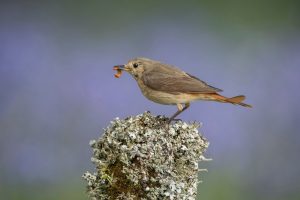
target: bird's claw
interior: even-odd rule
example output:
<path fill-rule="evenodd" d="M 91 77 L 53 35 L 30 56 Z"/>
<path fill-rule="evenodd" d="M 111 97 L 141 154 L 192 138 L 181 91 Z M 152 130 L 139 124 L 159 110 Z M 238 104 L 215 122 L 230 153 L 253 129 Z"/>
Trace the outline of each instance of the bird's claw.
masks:
<path fill-rule="evenodd" d="M 169 123 L 161 123 L 154 126 L 156 129 L 164 128 L 162 127 L 169 128 Z"/>
<path fill-rule="evenodd" d="M 169 122 L 173 121 L 177 122 L 178 121 L 182 121 L 182 119 L 174 119 Z"/>
<path fill-rule="evenodd" d="M 169 125 L 172 121 L 179 122 L 177 121 L 182 121 L 182 119 L 174 119 L 170 118 L 167 122 Z"/>

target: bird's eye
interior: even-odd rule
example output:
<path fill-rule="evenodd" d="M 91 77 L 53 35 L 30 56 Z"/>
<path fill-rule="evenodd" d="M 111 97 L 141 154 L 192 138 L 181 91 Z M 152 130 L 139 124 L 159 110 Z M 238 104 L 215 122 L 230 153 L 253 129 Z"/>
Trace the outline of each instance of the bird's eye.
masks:
<path fill-rule="evenodd" d="M 134 68 L 137 68 L 138 66 L 137 62 L 136 64 L 135 62 L 133 65 Z"/>

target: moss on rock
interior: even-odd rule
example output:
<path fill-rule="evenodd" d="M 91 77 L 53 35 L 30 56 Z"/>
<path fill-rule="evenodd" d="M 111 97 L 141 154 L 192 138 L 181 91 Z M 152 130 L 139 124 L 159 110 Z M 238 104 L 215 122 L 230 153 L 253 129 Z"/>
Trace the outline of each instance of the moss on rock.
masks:
<path fill-rule="evenodd" d="M 97 140 L 91 140 L 90 145 L 93 149 L 93 156 L 91 160 L 96 166 L 96 171 L 92 174 L 87 172 L 82 176 L 88 183 L 87 190 L 91 199 L 100 200 L 107 200 L 124 199 L 128 200 L 153 199 L 184 199 L 191 200 L 196 198 L 197 186 L 198 162 L 204 159 L 203 153 L 210 143 L 198 133 L 199 124 L 195 123 L 189 124 L 181 121 L 177 121 L 169 126 L 165 125 L 168 118 L 161 116 L 154 116 L 147 112 L 143 114 L 121 120 L 117 118 L 104 130 L 104 134 Z"/>

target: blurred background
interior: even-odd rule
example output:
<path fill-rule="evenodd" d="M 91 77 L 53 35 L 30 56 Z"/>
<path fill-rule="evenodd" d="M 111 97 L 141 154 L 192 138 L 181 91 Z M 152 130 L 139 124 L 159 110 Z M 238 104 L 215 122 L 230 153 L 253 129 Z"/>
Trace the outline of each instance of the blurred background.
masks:
<path fill-rule="evenodd" d="M 151 58 L 176 66 L 225 91 L 221 94 L 229 97 L 241 94 L 248 96 L 245 102 L 253 105 L 253 109 L 211 102 L 197 102 L 192 104 L 191 108 L 180 116 L 184 121 L 198 121 L 203 123 L 201 131 L 211 144 L 205 156 L 214 160 L 200 165 L 210 171 L 200 176 L 204 182 L 199 185 L 199 199 L 235 199 L 296 200 L 300 199 L 300 161 L 299 157 L 300 147 L 300 97 L 298 89 L 300 84 L 300 1 L 287 0 L 243 1 L 238 0 L 218 1 L 85 1 L 62 1 L 1 1 L 0 6 L 0 199 L 75 199 L 87 199 L 85 192 L 86 182 L 80 177 L 86 170 L 95 171 L 90 161 L 92 153 L 88 144 L 90 140 L 100 137 L 102 130 L 116 117 L 123 118 L 130 115 L 136 115 L 148 110 L 157 115 L 162 114 L 169 116 L 177 110 L 176 106 L 164 106 L 150 102 L 143 97 L 135 81 L 126 73 L 119 79 L 114 79 L 112 67 L 117 64 L 123 64 L 132 58 L 140 56 Z"/>

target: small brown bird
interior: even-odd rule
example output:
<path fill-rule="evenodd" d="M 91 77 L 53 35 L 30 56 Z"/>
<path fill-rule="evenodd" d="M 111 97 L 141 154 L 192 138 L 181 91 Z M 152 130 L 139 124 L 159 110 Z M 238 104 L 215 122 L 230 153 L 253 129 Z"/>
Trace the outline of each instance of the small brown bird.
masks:
<path fill-rule="evenodd" d="M 225 103 L 229 103 L 246 107 L 250 107 L 252 106 L 241 102 L 245 99 L 245 95 L 241 95 L 230 98 L 225 97 L 219 94 L 222 90 L 209 85 L 200 79 L 181 70 L 176 67 L 146 58 L 136 58 L 131 60 L 126 65 L 118 65 L 113 68 L 119 72 L 114 76 L 119 78 L 122 70 L 126 71 L 133 76 L 133 77 L 137 82 L 144 96 L 150 100 L 160 104 L 171 105 L 177 105 L 178 111 L 169 119 L 169 123 L 190 106 L 190 102 L 197 100 L 202 100 L 215 101 Z M 185 104 L 184 108 L 182 104 Z"/>

